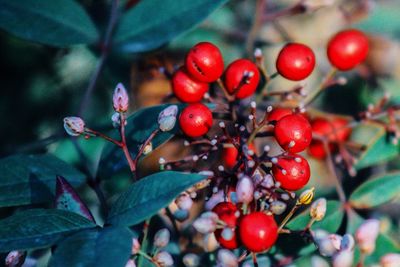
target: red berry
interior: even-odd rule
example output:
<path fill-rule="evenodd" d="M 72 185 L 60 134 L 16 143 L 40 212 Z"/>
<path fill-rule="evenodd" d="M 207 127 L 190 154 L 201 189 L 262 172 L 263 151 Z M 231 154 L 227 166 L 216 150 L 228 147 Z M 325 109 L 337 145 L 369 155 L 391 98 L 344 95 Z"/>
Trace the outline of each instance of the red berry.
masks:
<path fill-rule="evenodd" d="M 206 134 L 211 127 L 213 121 L 212 114 L 208 107 L 200 103 L 191 104 L 184 108 L 179 118 L 179 123 L 182 130 L 187 136 L 192 137 L 199 137 Z"/>
<path fill-rule="evenodd" d="M 243 244 L 246 248 L 252 252 L 261 252 L 266 250 L 272 247 L 275 243 L 277 239 L 278 235 L 278 227 L 273 217 L 273 216 L 260 212 L 255 212 L 244 216 L 240 221 L 239 226 L 239 233 L 240 239 Z"/>
<path fill-rule="evenodd" d="M 208 83 L 205 83 L 194 80 L 189 76 L 183 68 L 181 68 L 175 72 L 172 78 L 172 86 L 174 94 L 180 101 L 188 103 L 193 103 L 201 101 L 205 93 L 208 91 L 209 85 Z"/>
<path fill-rule="evenodd" d="M 299 155 L 295 154 L 289 154 L 289 155 L 278 158 L 278 162 L 272 166 L 272 170 L 275 180 L 281 184 L 281 188 L 291 191 L 295 191 L 300 189 L 304 187 L 308 182 L 310 177 L 310 168 L 308 163 L 306 159 Z"/>
<path fill-rule="evenodd" d="M 289 115 L 293 114 L 292 110 L 288 108 L 275 108 L 269 113 L 268 117 L 268 121 L 278 121 L 282 118 L 288 115 Z"/>
<path fill-rule="evenodd" d="M 225 147 L 224 146 L 223 152 L 222 159 L 224 163 L 224 166 L 230 169 L 232 169 L 236 164 L 238 160 L 238 157 L 239 153 L 236 147 L 232 145 L 233 146 Z M 253 144 L 250 144 L 248 148 L 255 152 L 256 150 Z"/>
<path fill-rule="evenodd" d="M 224 64 L 222 55 L 220 51 L 216 46 L 211 43 L 207 42 L 200 42 L 191 48 L 186 57 L 185 64 L 186 68 L 191 76 L 197 80 L 203 82 L 213 82 L 217 80 L 222 75 L 224 68 Z"/>
<path fill-rule="evenodd" d="M 276 67 L 279 74 L 286 78 L 290 80 L 297 81 L 302 80 L 308 77 L 312 72 L 315 66 L 315 56 L 312 50 L 307 46 L 302 44 L 296 43 L 290 43 L 285 45 L 280 52 L 276 61 Z"/>
<path fill-rule="evenodd" d="M 331 142 L 345 141 L 351 133 L 351 129 L 347 127 L 348 121 L 342 118 L 336 118 L 329 121 L 323 118 L 318 118 L 313 121 L 311 125 L 313 134 L 326 137 Z M 324 159 L 326 157 L 326 153 L 323 142 L 319 140 L 313 140 L 310 145 L 308 150 L 309 154 L 316 158 L 320 159 Z M 334 144 L 330 143 L 329 146 L 331 153 L 335 150 Z"/>
<path fill-rule="evenodd" d="M 222 202 L 213 207 L 212 211 L 218 215 L 219 219 L 226 223 L 226 227 L 232 228 L 233 232 L 233 238 L 229 240 L 226 240 L 221 236 L 223 229 L 219 229 L 215 230 L 214 234 L 217 240 L 222 247 L 229 249 L 235 249 L 239 246 L 239 242 L 236 227 L 237 225 L 239 209 L 233 204 L 230 202 Z"/>
<path fill-rule="evenodd" d="M 353 29 L 345 30 L 338 33 L 329 41 L 327 50 L 327 54 L 330 61 L 333 66 L 340 70 L 344 71 L 349 70 L 353 68 L 357 65 L 364 61 L 368 53 L 369 47 L 367 38 L 363 32 Z"/>
<path fill-rule="evenodd" d="M 231 94 L 235 94 L 236 98 L 241 99 L 251 96 L 256 90 L 260 80 L 260 74 L 258 69 L 256 65 L 252 62 L 246 59 L 238 59 L 230 64 L 227 68 L 225 73 L 224 82 L 227 91 Z"/>
<path fill-rule="evenodd" d="M 294 153 L 300 152 L 308 147 L 312 139 L 312 131 L 311 126 L 307 119 L 303 115 L 299 114 L 292 114 L 284 117 L 277 122 L 275 126 L 274 134 L 277 141 L 282 148 L 289 152 Z"/>

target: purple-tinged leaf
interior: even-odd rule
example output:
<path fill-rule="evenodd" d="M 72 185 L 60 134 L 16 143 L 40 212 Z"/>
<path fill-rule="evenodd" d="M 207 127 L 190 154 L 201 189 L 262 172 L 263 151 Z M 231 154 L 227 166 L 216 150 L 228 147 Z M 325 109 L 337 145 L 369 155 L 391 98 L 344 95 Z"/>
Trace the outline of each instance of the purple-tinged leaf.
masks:
<path fill-rule="evenodd" d="M 55 201 L 57 209 L 65 210 L 74 212 L 85 217 L 94 223 L 95 221 L 90 211 L 73 188 L 65 178 L 61 176 L 57 175 L 56 182 L 56 199 Z"/>

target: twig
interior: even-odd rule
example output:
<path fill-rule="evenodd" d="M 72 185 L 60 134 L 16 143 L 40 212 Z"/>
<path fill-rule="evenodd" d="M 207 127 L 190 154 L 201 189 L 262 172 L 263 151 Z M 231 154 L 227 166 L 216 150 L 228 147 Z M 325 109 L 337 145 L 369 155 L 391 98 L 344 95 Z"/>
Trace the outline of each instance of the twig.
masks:
<path fill-rule="evenodd" d="M 106 60 L 108 57 L 111 43 L 112 35 L 114 29 L 119 15 L 119 0 L 113 0 L 110 15 L 110 17 L 105 35 L 103 42 L 101 44 L 101 55 L 98 61 L 95 69 L 91 77 L 87 88 L 86 89 L 84 96 L 81 102 L 78 114 L 80 118 L 85 111 L 87 107 L 98 79 L 103 68 Z"/>
<path fill-rule="evenodd" d="M 337 175 L 334 164 L 331 152 L 329 148 L 329 145 L 327 140 L 326 139 L 323 141 L 324 148 L 327 155 L 327 160 L 328 167 L 331 173 L 334 177 L 336 189 L 339 199 L 342 203 L 345 203 L 346 202 L 346 198 L 345 193 L 341 184 L 341 182 L 338 176 Z"/>

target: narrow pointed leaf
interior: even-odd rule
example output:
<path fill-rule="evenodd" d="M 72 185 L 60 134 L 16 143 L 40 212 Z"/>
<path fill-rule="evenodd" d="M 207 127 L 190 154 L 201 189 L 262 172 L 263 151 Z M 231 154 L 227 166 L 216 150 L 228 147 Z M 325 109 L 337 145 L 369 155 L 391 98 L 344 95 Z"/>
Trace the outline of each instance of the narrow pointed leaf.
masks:
<path fill-rule="evenodd" d="M 226 2 L 226 0 L 154 0 L 152 1 L 141 1 L 124 15 L 122 17 L 119 25 L 116 31 L 114 40 L 115 44 L 121 50 L 127 52 L 142 52 L 158 48 L 171 40 L 175 37 L 187 31 L 202 21 L 212 12 Z"/>
<path fill-rule="evenodd" d="M 322 229 L 332 233 L 336 232 L 339 228 L 342 222 L 344 215 L 344 211 L 341 206 L 340 202 L 331 200 L 327 202 L 327 209 L 325 217 L 320 221 L 316 222 L 312 225 L 311 229 L 315 230 L 316 229 Z M 287 228 L 294 230 L 300 230 L 304 229 L 311 218 L 310 215 L 310 207 L 303 212 L 298 215 L 294 218 L 287 224 Z"/>
<path fill-rule="evenodd" d="M 43 155 L 16 155 L 0 159 L 0 207 L 23 205 L 50 202 L 54 201 L 56 182 L 56 175 L 61 175 L 67 179 L 70 184 L 75 187 L 82 185 L 85 181 L 85 176 L 73 167 L 69 165 L 65 162 L 50 154 Z"/>
<path fill-rule="evenodd" d="M 33 209 L 20 212 L 0 221 L 0 252 L 5 252 L 13 250 L 22 250 L 47 247 L 54 245 L 66 236 L 76 231 L 97 227 L 94 223 L 75 213 L 67 211 L 54 209 Z"/>
<path fill-rule="evenodd" d="M 30 0 L 18 1 L 0 0 L 0 28 L 1 28 L 21 38 L 40 43 L 58 46 L 63 46 L 75 44 L 85 44 L 94 43 L 99 37 L 97 30 L 90 18 L 82 7 L 76 1 L 72 0 L 42 1 Z"/>
<path fill-rule="evenodd" d="M 95 222 L 94 218 L 90 211 L 82 200 L 65 178 L 61 176 L 57 176 L 56 181 L 56 208 L 59 209 L 74 212 L 84 217 L 93 222 Z"/>
<path fill-rule="evenodd" d="M 63 240 L 57 247 L 50 261 L 49 267 L 69 267 L 73 266 L 90 267 L 94 266 L 99 267 L 124 267 L 131 254 L 133 232 L 127 228 L 123 227 L 107 227 L 102 229 L 91 229 L 79 232 Z"/>
<path fill-rule="evenodd" d="M 351 194 L 350 199 L 350 204 L 355 208 L 372 208 L 388 202 L 394 198 L 399 196 L 400 188 L 400 172 L 393 173 L 389 173 L 384 175 L 378 176 L 367 181 L 361 185 Z"/>
<path fill-rule="evenodd" d="M 205 176 L 197 174 L 189 174 L 172 171 L 165 171 L 148 176 L 131 185 L 115 202 L 111 208 L 107 222 L 114 225 L 134 225 L 141 222 L 157 213 L 161 209 L 165 207 L 184 190 L 206 178 Z"/>

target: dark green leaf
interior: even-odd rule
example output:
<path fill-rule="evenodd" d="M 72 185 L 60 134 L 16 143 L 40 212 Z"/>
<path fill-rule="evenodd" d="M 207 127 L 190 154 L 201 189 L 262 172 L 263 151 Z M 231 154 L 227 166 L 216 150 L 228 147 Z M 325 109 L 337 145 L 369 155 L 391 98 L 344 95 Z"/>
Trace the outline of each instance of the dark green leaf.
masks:
<path fill-rule="evenodd" d="M 398 155 L 399 151 L 398 146 L 394 145 L 389 141 L 387 140 L 386 135 L 385 129 L 381 126 L 373 123 L 365 123 L 354 129 L 351 138 L 354 141 L 365 146 L 366 150 L 361 154 L 358 161 L 355 166 L 358 169 L 364 168 L 384 162 L 389 160 L 393 158 Z"/>
<path fill-rule="evenodd" d="M 62 175 L 75 187 L 82 185 L 85 181 L 85 176 L 74 168 L 63 161 L 51 155 L 46 155 L 14 155 L 0 160 L 0 207 L 9 206 L 22 205 L 52 201 L 54 200 L 54 195 L 56 183 L 56 175 Z"/>
<path fill-rule="evenodd" d="M 140 146 L 150 135 L 154 130 L 158 128 L 158 116 L 161 111 L 171 104 L 166 104 L 142 109 L 136 112 L 127 119 L 126 134 L 127 142 L 129 150 L 133 158 L 135 158 L 139 150 Z M 110 143 L 105 146 L 99 167 L 99 171 L 102 175 L 102 177 L 109 178 L 115 173 L 124 169 L 129 170 L 125 157 L 121 149 L 113 144 Z M 175 128 L 168 132 L 159 132 L 152 141 L 153 150 L 173 137 L 178 132 L 179 128 L 178 123 L 176 123 Z M 111 135 L 117 139 L 119 139 L 119 132 L 116 128 Z M 177 105 L 180 110 L 185 106 L 183 105 Z"/>
<path fill-rule="evenodd" d="M 0 28 L 1 28 L 21 38 L 45 44 L 59 46 L 63 46 L 75 44 L 83 44 L 94 43 L 98 38 L 98 32 L 90 18 L 82 7 L 76 1 L 72 0 L 42 1 L 32 0 L 17 1 L 0 0 Z"/>
<path fill-rule="evenodd" d="M 49 266 L 66 267 L 78 266 L 85 267 L 90 267 L 94 266 L 99 267 L 124 267 L 126 264 L 131 254 L 133 233 L 127 228 L 108 227 L 101 229 L 92 229 L 79 232 L 67 238 L 59 244 L 50 261 Z"/>
<path fill-rule="evenodd" d="M 83 217 L 75 213 L 67 211 L 54 209 L 33 209 L 17 213 L 7 218 L 0 221 L 0 252 L 5 252 L 13 250 L 21 250 L 46 247 L 51 246 L 59 241 L 67 235 L 79 230 L 96 227 L 94 223 Z"/>
<path fill-rule="evenodd" d="M 352 193 L 350 197 L 350 201 L 351 205 L 355 208 L 372 208 L 378 206 L 387 202 L 391 200 L 395 197 L 399 195 L 400 187 L 400 172 L 396 172 L 379 176 L 367 181 L 360 186 Z"/>
<path fill-rule="evenodd" d="M 336 232 L 339 228 L 342 222 L 344 214 L 343 208 L 341 207 L 341 203 L 337 201 L 329 200 L 331 201 L 327 201 L 327 209 L 325 217 L 320 221 L 316 222 L 312 225 L 311 229 L 322 229 L 332 233 Z M 305 228 L 310 219 L 309 208 L 303 212 L 290 221 L 287 225 L 287 228 L 294 230 L 301 230 Z"/>
<path fill-rule="evenodd" d="M 84 217 L 93 222 L 95 221 L 90 211 L 82 200 L 65 178 L 61 176 L 57 176 L 56 181 L 56 199 L 55 201 L 57 209 L 65 210 L 69 211 L 74 212 Z"/>
<path fill-rule="evenodd" d="M 123 51 L 130 52 L 141 52 L 151 50 L 161 46 L 180 34 L 192 28 L 206 18 L 210 13 L 227 1 L 225 0 L 193 0 L 189 1 L 183 0 L 154 0 L 152 1 L 141 1 L 124 15 L 121 19 L 120 23 L 116 31 L 114 41 Z"/>
<path fill-rule="evenodd" d="M 207 177 L 197 174 L 187 174 L 179 172 L 169 171 L 165 171 L 148 176 L 131 185 L 116 201 L 111 208 L 107 222 L 111 224 L 126 225 L 135 225 L 150 217 L 166 206 L 184 190 Z"/>

